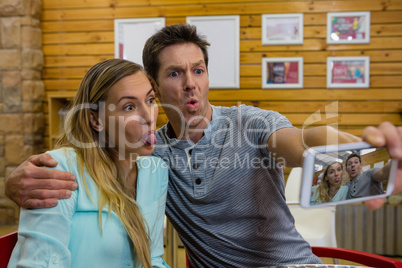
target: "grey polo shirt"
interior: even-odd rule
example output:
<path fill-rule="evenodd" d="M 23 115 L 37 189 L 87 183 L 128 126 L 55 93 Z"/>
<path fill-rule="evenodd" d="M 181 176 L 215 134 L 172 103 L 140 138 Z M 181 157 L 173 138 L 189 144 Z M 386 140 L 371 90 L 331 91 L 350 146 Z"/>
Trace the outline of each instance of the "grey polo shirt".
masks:
<path fill-rule="evenodd" d="M 374 168 L 366 171 L 362 172 L 361 173 L 355 181 L 349 181 L 344 184 L 345 185 L 349 187 L 349 190 L 347 195 L 347 199 L 357 198 L 362 197 L 373 195 L 379 195 L 384 193 L 382 185 L 383 184 L 372 179 L 373 174 L 380 168 Z"/>
<path fill-rule="evenodd" d="M 212 120 L 205 130 L 203 138 L 196 144 L 190 141 L 171 139 L 167 134 L 170 124 L 163 126 L 157 133 L 158 142 L 154 154 L 162 158 L 170 166 L 168 193 L 166 213 L 184 244 L 191 263 L 197 267 L 256 267 L 285 264 L 308 263 L 322 263 L 320 259 L 312 254 L 310 246 L 301 236 L 294 227 L 294 220 L 285 202 L 283 170 L 279 163 L 275 162 L 266 147 L 268 139 L 278 129 L 292 127 L 291 123 L 279 113 L 242 105 L 238 107 L 213 107 Z"/>

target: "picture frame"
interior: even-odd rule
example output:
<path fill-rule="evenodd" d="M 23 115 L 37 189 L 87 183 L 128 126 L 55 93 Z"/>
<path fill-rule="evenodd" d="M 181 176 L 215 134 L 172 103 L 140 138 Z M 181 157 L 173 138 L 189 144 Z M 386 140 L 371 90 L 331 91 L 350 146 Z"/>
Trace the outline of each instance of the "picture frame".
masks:
<path fill-rule="evenodd" d="M 357 57 L 327 57 L 327 88 L 369 88 L 369 83 L 370 71 L 369 69 L 370 57 L 366 56 L 361 56 Z"/>
<path fill-rule="evenodd" d="M 304 20 L 303 13 L 295 13 L 291 14 L 262 14 L 262 27 L 261 31 L 262 37 L 262 45 L 276 45 L 299 44 L 303 44 L 303 26 Z"/>
<path fill-rule="evenodd" d="M 351 44 L 366 43 L 370 43 L 370 12 L 331 12 L 327 14 L 327 44 Z"/>
<path fill-rule="evenodd" d="M 114 39 L 115 51 L 115 58 L 119 58 L 129 60 L 139 64 L 143 65 L 142 58 L 142 54 L 145 43 L 149 37 L 150 37 L 160 29 L 165 26 L 165 17 L 158 17 L 156 18 L 142 18 L 138 19 L 134 18 L 126 19 L 114 19 L 114 33 L 115 41 Z"/>
<path fill-rule="evenodd" d="M 262 58 L 262 88 L 269 88 L 273 89 L 284 88 L 303 88 L 303 57 L 288 57 L 284 58 Z"/>
<path fill-rule="evenodd" d="M 240 15 L 234 15 L 232 16 L 190 16 L 186 18 L 186 23 L 197 26 L 197 32 L 206 37 L 207 41 L 211 44 L 208 50 L 209 57 L 208 70 L 210 85 L 210 89 L 236 89 L 240 88 L 240 46 L 239 42 L 240 38 Z"/>

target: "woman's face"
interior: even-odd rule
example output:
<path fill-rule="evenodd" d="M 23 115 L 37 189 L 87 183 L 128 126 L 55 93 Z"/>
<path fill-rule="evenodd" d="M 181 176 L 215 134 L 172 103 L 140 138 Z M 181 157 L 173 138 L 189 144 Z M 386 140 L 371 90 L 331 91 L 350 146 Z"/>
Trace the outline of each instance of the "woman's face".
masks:
<path fill-rule="evenodd" d="M 133 160 L 139 155 L 148 155 L 153 152 L 156 142 L 155 129 L 156 131 L 156 122 L 158 114 L 158 109 L 155 99 L 155 93 L 147 77 L 141 70 L 136 73 L 123 78 L 111 87 L 107 94 L 105 105 L 104 117 L 102 121 L 104 124 L 105 137 L 108 141 L 108 146 L 113 147 L 118 150 L 119 158 L 123 160 L 122 158 Z"/>
<path fill-rule="evenodd" d="M 343 175 L 342 167 L 340 163 L 335 163 L 328 168 L 328 171 L 326 177 L 331 187 L 332 186 L 338 186 L 341 184 L 342 180 L 342 173 Z"/>

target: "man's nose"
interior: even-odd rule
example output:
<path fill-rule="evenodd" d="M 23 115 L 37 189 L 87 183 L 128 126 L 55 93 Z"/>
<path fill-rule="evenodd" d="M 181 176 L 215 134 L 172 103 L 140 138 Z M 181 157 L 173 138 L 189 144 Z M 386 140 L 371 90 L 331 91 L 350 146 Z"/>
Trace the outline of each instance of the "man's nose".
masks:
<path fill-rule="evenodd" d="M 191 72 L 189 70 L 187 73 L 186 71 L 185 79 L 186 79 L 185 81 L 184 90 L 188 91 L 193 89 L 195 88 L 195 84 L 194 77 L 193 77 Z"/>

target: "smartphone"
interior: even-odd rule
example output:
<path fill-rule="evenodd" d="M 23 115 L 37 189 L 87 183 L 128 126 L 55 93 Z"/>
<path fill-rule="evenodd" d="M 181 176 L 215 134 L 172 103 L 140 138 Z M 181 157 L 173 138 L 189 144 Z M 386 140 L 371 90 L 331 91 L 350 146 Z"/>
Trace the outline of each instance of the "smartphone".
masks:
<path fill-rule="evenodd" d="M 363 142 L 345 144 L 311 147 L 304 152 L 304 158 L 300 197 L 300 203 L 302 207 L 312 208 L 359 202 L 367 200 L 391 195 L 394 188 L 395 179 L 398 161 L 389 157 L 388 150 L 384 147 L 374 149 L 370 144 Z"/>

